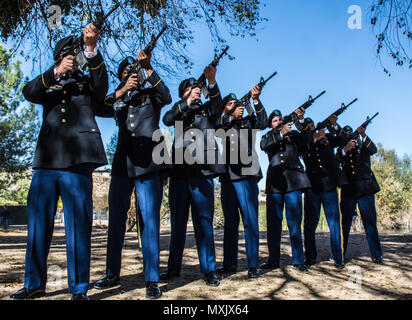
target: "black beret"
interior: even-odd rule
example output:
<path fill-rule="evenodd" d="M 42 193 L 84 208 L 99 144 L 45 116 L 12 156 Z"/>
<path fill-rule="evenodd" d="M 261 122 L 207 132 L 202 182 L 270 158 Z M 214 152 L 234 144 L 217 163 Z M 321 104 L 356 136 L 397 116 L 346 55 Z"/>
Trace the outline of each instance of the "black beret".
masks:
<path fill-rule="evenodd" d="M 61 52 L 64 48 L 65 47 L 73 44 L 74 40 L 74 37 L 72 36 L 68 36 L 58 41 L 55 47 L 53 55 L 54 60 L 57 61 Z"/>
<path fill-rule="evenodd" d="M 228 94 L 225 98 L 224 96 L 223 102 L 223 106 L 226 106 L 227 103 L 233 100 L 237 100 L 237 98 L 235 94 L 233 93 Z"/>
<path fill-rule="evenodd" d="M 180 84 L 178 89 L 179 97 L 182 98 L 184 92 L 187 88 L 191 87 L 200 87 L 200 85 L 195 78 L 190 78 L 183 80 Z"/>
<path fill-rule="evenodd" d="M 121 80 L 121 75 L 124 69 L 129 65 L 133 64 L 135 61 L 135 59 L 129 56 L 125 58 L 119 65 L 117 73 L 118 79 Z"/>
<path fill-rule="evenodd" d="M 309 117 L 307 118 L 305 118 L 305 123 L 307 124 L 314 123 L 312 119 Z"/>
<path fill-rule="evenodd" d="M 348 132 L 349 131 L 353 131 L 353 130 L 349 125 L 345 125 L 347 126 L 343 127 L 343 131 Z"/>
<path fill-rule="evenodd" d="M 269 124 L 270 127 L 272 122 L 272 121 L 274 117 L 278 116 L 282 116 L 281 112 L 279 110 L 275 109 L 276 110 L 272 111 L 268 118 Z"/>

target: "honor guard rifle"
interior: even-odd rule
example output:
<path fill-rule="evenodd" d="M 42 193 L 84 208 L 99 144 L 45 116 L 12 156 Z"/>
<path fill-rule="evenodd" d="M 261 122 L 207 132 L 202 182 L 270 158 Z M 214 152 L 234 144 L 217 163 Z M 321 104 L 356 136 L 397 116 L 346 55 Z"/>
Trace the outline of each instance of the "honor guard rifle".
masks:
<path fill-rule="evenodd" d="M 321 122 L 319 122 L 316 126 L 316 130 L 318 131 L 322 129 L 324 129 L 331 125 L 329 118 L 334 115 L 337 116 L 341 115 L 342 113 L 346 111 L 347 108 L 357 101 L 358 101 L 358 98 L 356 98 L 348 104 L 346 105 L 343 103 L 342 103 L 340 108 L 339 108 L 334 112 L 327 118 Z"/>
<path fill-rule="evenodd" d="M 78 37 L 76 37 L 71 46 L 69 46 L 61 52 L 60 56 L 56 63 L 57 66 L 62 60 L 62 59 L 68 55 L 73 55 L 76 59 L 78 63 L 81 70 L 84 71 L 88 65 L 87 59 L 84 54 L 84 42 L 83 33 Z M 120 5 L 120 3 L 116 3 L 116 5 L 105 15 L 101 12 L 96 13 L 96 19 L 91 23 L 99 30 L 101 30 L 103 25 L 105 21 Z"/>
<path fill-rule="evenodd" d="M 358 139 L 360 134 L 356 129 L 355 131 L 348 135 L 347 134 L 343 134 L 343 141 L 344 141 L 343 145 L 346 145 L 351 139 L 355 140 L 355 143 L 357 147 L 358 145 Z M 366 129 L 373 119 L 378 115 L 379 115 L 379 112 L 377 112 L 370 118 L 368 115 L 366 119 L 360 126 Z M 354 152 L 355 149 L 351 149 L 353 150 L 347 151 L 350 152 Z"/>
<path fill-rule="evenodd" d="M 129 66 L 127 70 L 127 74 L 125 78 L 122 80 L 118 87 L 118 89 L 119 89 L 125 85 L 132 74 L 137 74 L 138 76 L 139 88 L 143 88 L 147 81 L 147 78 L 142 67 L 140 63 L 137 59 L 135 61 L 132 57 L 128 57 Z M 157 35 L 157 36 L 152 35 L 151 41 L 148 44 L 143 50 L 146 55 L 149 55 L 153 50 L 156 45 L 157 42 L 161 36 L 167 28 L 167 26 L 164 26 L 161 30 Z"/>
<path fill-rule="evenodd" d="M 360 126 L 360 127 L 364 127 L 362 128 L 366 129 L 375 117 L 379 115 L 379 112 L 376 112 L 370 119 L 368 115 L 366 119 Z M 352 132 L 350 139 L 354 139 L 357 140 L 360 134 L 356 129 L 355 132 Z"/>
<path fill-rule="evenodd" d="M 118 117 L 117 115 L 118 111 L 127 106 L 133 104 L 133 102 L 138 100 L 145 92 L 145 88 L 144 87 L 147 82 L 148 77 L 147 77 L 143 67 L 141 66 L 140 61 L 131 57 L 128 57 L 127 60 L 128 61 L 127 74 L 125 78 L 121 80 L 119 85 L 116 90 L 117 91 L 125 85 L 132 74 L 138 74 L 138 88 L 131 90 L 127 92 L 121 97 L 117 99 L 113 106 L 115 111 L 115 115 L 116 125 L 118 122 Z M 152 35 L 151 40 L 143 50 L 147 56 L 152 52 L 155 47 L 157 42 L 161 36 L 167 28 L 165 25 L 161 30 L 156 36 Z"/>
<path fill-rule="evenodd" d="M 246 110 L 248 112 L 248 116 L 252 116 L 254 112 L 254 110 L 251 105 L 250 103 L 250 99 L 252 95 L 251 91 L 248 92 L 248 93 L 244 95 L 241 99 L 237 100 L 235 106 L 230 110 L 228 114 L 231 115 L 238 107 L 243 106 Z M 259 86 L 261 90 L 266 84 L 272 78 L 278 73 L 276 71 L 265 80 L 263 77 L 261 77 L 259 83 L 256 85 Z"/>
<path fill-rule="evenodd" d="M 201 90 L 205 98 L 208 98 L 209 94 L 206 83 L 206 77 L 203 72 L 202 74 L 197 80 L 201 87 Z M 212 65 L 214 67 L 216 67 L 218 64 L 221 58 L 225 55 L 229 48 L 229 46 L 225 46 L 227 47 L 222 51 L 220 55 L 215 55 L 215 56 L 214 60 L 208 65 Z"/>
<path fill-rule="evenodd" d="M 283 120 L 281 124 L 271 130 L 274 132 L 280 129 L 283 125 L 287 123 L 291 123 L 295 124 L 298 120 L 298 118 L 295 112 L 293 111 L 292 113 L 284 117 L 283 117 L 282 121 Z M 308 108 L 321 96 L 326 93 L 326 91 L 322 91 L 319 95 L 314 98 L 311 97 L 313 96 L 309 96 L 308 100 L 298 108 L 296 109 L 298 109 L 302 108 L 306 110 Z"/>

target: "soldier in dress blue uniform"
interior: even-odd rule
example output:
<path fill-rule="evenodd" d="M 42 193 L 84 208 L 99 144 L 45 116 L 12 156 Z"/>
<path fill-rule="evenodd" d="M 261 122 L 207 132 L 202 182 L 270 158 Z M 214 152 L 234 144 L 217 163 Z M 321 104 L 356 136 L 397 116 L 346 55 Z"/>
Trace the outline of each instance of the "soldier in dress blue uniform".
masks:
<path fill-rule="evenodd" d="M 52 237 L 58 199 L 60 195 L 63 203 L 66 238 L 67 262 L 69 292 L 74 300 L 88 300 L 87 292 L 89 284 L 90 262 L 90 246 L 93 214 L 92 193 L 92 171 L 97 167 L 107 164 L 105 151 L 95 117 L 106 115 L 108 111 L 101 105 L 108 88 L 108 75 L 103 59 L 97 48 L 98 33 L 96 27 L 90 24 L 82 31 L 86 49 L 84 53 L 89 66 L 90 75 L 83 74 L 78 68 L 77 62 L 73 55 L 61 56 L 74 41 L 74 36 L 66 37 L 57 43 L 54 52 L 56 64 L 27 84 L 22 91 L 28 101 L 43 105 L 43 120 L 34 156 L 33 167 L 34 171 L 27 199 L 28 217 L 28 233 L 25 269 L 24 288 L 11 296 L 12 299 L 31 299 L 45 295 L 47 268 L 47 258 Z"/>
<path fill-rule="evenodd" d="M 120 282 L 121 256 L 126 225 L 127 213 L 130 206 L 130 198 L 135 186 L 138 196 L 138 204 L 140 211 L 142 230 L 142 243 L 144 270 L 146 282 L 146 296 L 153 299 L 159 298 L 162 294 L 158 286 L 159 276 L 159 244 L 160 210 L 163 191 L 163 183 L 161 177 L 162 166 L 153 163 L 152 152 L 158 142 L 152 141 L 152 135 L 159 127 L 161 108 L 172 102 L 169 90 L 150 64 L 151 57 L 142 50 L 138 55 L 138 59 L 148 76 L 147 81 L 150 85 L 143 88 L 139 87 L 139 74 L 131 74 L 124 86 L 120 87 L 113 93 L 108 95 L 105 100 L 106 105 L 122 104 L 121 108 L 116 111 L 116 118 L 119 126 L 118 141 L 113 161 L 111 181 L 109 191 L 109 224 L 107 248 L 106 277 L 96 283 L 94 288 L 103 289 L 117 286 Z M 119 66 L 118 75 L 120 81 L 126 77 L 133 58 L 126 58 Z"/>
<path fill-rule="evenodd" d="M 217 287 L 220 283 L 215 273 L 216 261 L 213 230 L 214 198 L 214 185 L 213 178 L 224 171 L 224 166 L 217 163 L 217 145 L 214 137 L 207 134 L 207 129 L 214 129 L 215 123 L 221 114 L 223 109 L 221 96 L 215 79 L 216 69 L 210 64 L 203 70 L 208 82 L 208 88 L 210 100 L 203 104 L 200 99 L 201 95 L 201 85 L 193 78 L 185 79 L 179 86 L 179 95 L 180 99 L 164 116 L 163 121 L 166 126 L 175 126 L 175 137 L 172 150 L 173 166 L 169 173 L 170 178 L 169 189 L 169 199 L 171 214 L 171 235 L 168 264 L 167 270 L 161 274 L 161 280 L 168 280 L 180 275 L 189 213 L 189 208 L 191 208 L 192 217 L 201 271 L 204 275 L 204 279 L 207 285 Z M 206 161 L 209 147 L 215 157 L 215 161 Z M 198 147 L 192 153 L 190 147 L 198 144 L 202 146 L 200 152 Z M 191 141 L 187 141 L 183 136 L 189 136 L 193 137 Z M 189 151 L 192 157 L 188 160 Z M 184 154 L 184 159 L 179 158 Z"/>
<path fill-rule="evenodd" d="M 379 192 L 380 188 L 371 168 L 370 157 L 377 152 L 377 148 L 370 138 L 366 135 L 365 130 L 362 126 L 357 129 L 361 137 L 357 139 L 350 139 L 353 130 L 350 126 L 345 126 L 342 131 L 342 136 L 346 138 L 347 144 L 337 149 L 336 155 L 349 182 L 349 184 L 342 187 L 340 207 L 341 205 L 344 251 L 345 255 L 347 251 L 348 240 L 353 217 L 356 213 L 356 205 L 358 205 L 361 217 L 364 227 L 371 255 L 372 261 L 379 264 L 383 262 L 382 255 L 382 251 L 377 228 L 377 214 L 375 204 L 375 193 Z"/>
<path fill-rule="evenodd" d="M 250 90 L 256 113 L 243 118 L 244 106 L 236 106 L 237 100 L 233 92 L 223 99 L 224 110 L 222 116 L 218 119 L 217 128 L 223 128 L 231 135 L 226 138 L 225 158 L 226 173 L 220 177 L 221 185 L 221 200 L 224 217 L 224 257 L 223 266 L 217 268 L 217 273 L 230 273 L 237 272 L 238 248 L 238 238 L 240 218 L 239 213 L 242 217 L 245 233 L 246 250 L 248 261 L 248 278 L 255 278 L 259 276 L 258 264 L 259 248 L 258 203 L 258 181 L 263 177 L 259 164 L 253 170 L 253 162 L 243 163 L 240 153 L 245 151 L 250 158 L 255 154 L 254 144 L 253 129 L 263 130 L 267 128 L 267 114 L 259 98 L 261 91 L 260 86 L 256 86 Z M 238 152 L 237 163 L 230 163 L 230 152 Z M 240 135 L 242 130 L 247 130 L 247 136 Z M 249 168 L 251 172 L 247 172 L 245 168 Z"/>
<path fill-rule="evenodd" d="M 337 117 L 333 115 L 329 119 L 332 127 L 326 135 L 323 128 L 317 132 L 312 119 L 306 118 L 302 128 L 302 132 L 308 135 L 308 142 L 305 147 L 305 151 L 303 155 L 306 171 L 312 187 L 305 192 L 304 201 L 304 234 L 305 256 L 305 265 L 310 266 L 316 263 L 317 255 L 315 233 L 319 221 L 321 205 L 323 205 L 324 210 L 330 231 L 330 239 L 332 254 L 334 261 L 334 265 L 338 268 L 344 268 L 343 249 L 343 241 L 337 188 L 348 183 L 334 155 L 334 148 L 339 146 L 341 141 L 340 137 L 332 133 L 336 124 Z"/>
<path fill-rule="evenodd" d="M 269 117 L 269 124 L 271 128 L 277 128 L 280 124 L 280 128 L 267 132 L 262 138 L 260 146 L 263 151 L 268 154 L 269 162 L 266 181 L 267 207 L 267 236 L 269 255 L 268 261 L 261 265 L 261 269 L 270 269 L 279 268 L 281 236 L 283 213 L 283 209 L 285 205 L 286 218 L 289 231 L 292 250 L 292 259 L 294 267 L 301 272 L 307 272 L 308 270 L 304 263 L 304 255 L 302 243 L 301 227 L 302 217 L 302 192 L 306 189 L 312 187 L 306 174 L 303 165 L 298 157 L 304 153 L 302 148 L 306 145 L 307 137 L 295 130 L 292 131 L 290 123 L 283 124 L 282 115 L 279 110 L 274 110 Z M 300 122 L 303 121 L 304 110 L 299 108 L 295 112 Z"/>

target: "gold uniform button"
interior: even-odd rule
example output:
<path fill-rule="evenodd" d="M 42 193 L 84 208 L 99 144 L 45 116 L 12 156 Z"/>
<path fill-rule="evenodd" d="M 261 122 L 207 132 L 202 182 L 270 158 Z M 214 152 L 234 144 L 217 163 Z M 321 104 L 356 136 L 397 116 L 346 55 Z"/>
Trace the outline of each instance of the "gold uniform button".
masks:
<path fill-rule="evenodd" d="M 134 123 L 131 123 L 131 127 L 134 127 Z"/>
<path fill-rule="evenodd" d="M 65 108 L 61 108 L 61 112 L 64 113 L 66 112 Z"/>
<path fill-rule="evenodd" d="M 192 131 L 189 133 L 192 135 L 195 133 Z"/>
<path fill-rule="evenodd" d="M 130 114 L 129 117 L 132 118 L 135 116 L 132 114 Z"/>
<path fill-rule="evenodd" d="M 135 133 L 132 133 L 131 136 L 134 137 L 135 137 Z"/>
<path fill-rule="evenodd" d="M 323 168 L 323 166 L 321 165 L 319 165 L 319 168 Z"/>
<path fill-rule="evenodd" d="M 61 120 L 62 123 L 66 123 L 68 121 L 64 118 L 62 119 Z"/>
<path fill-rule="evenodd" d="M 232 132 L 231 136 L 233 137 L 234 135 Z"/>
<path fill-rule="evenodd" d="M 64 104 L 67 102 L 63 99 L 61 102 Z"/>
<path fill-rule="evenodd" d="M 284 163 L 284 160 L 281 160 L 281 163 Z"/>
<path fill-rule="evenodd" d="M 321 162 L 320 158 L 319 160 L 318 158 L 318 162 Z"/>
<path fill-rule="evenodd" d="M 352 172 L 352 174 L 355 174 L 355 172 Z"/>
<path fill-rule="evenodd" d="M 283 153 L 279 155 L 282 157 L 285 155 Z"/>
<path fill-rule="evenodd" d="M 92 128 L 91 131 L 94 132 L 97 130 L 94 128 Z"/>

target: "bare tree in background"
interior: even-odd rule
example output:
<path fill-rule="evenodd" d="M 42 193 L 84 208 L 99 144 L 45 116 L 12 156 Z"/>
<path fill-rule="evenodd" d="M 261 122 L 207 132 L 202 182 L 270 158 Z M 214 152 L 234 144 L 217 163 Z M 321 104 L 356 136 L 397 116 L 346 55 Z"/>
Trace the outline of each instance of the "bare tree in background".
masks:
<path fill-rule="evenodd" d="M 382 53 L 385 53 L 392 58 L 397 66 L 402 66 L 407 65 L 411 70 L 412 66 L 411 50 L 412 32 L 411 24 L 412 20 L 412 0 L 373 0 L 370 10 L 371 15 L 370 20 L 377 39 L 377 55 L 382 66 L 386 74 L 390 75 L 390 73 L 382 61 Z"/>
<path fill-rule="evenodd" d="M 1 39 L 9 44 L 14 53 L 19 53 L 24 57 L 43 66 L 51 61 L 53 47 L 57 40 L 70 34 L 79 35 L 83 27 L 98 16 L 106 13 L 118 2 L 120 6 L 106 21 L 101 32 L 101 41 L 99 45 L 110 72 L 114 75 L 119 61 L 128 55 L 136 56 L 138 51 L 148 43 L 152 34 L 156 34 L 164 25 L 169 27 L 158 42 L 156 51 L 162 51 L 161 55 L 154 55 L 154 64 L 167 75 L 172 75 L 192 68 L 193 62 L 186 49 L 187 45 L 194 42 L 194 27 L 200 24 L 204 24 L 208 27 L 213 42 L 217 51 L 224 47 L 226 42 L 219 30 L 224 27 L 231 36 L 254 36 L 257 25 L 265 19 L 260 17 L 261 1 L 227 0 L 127 0 L 120 1 L 90 0 L 3 0 L 0 3 L 0 17 Z M 62 29 L 48 28 L 48 21 L 53 13 L 48 11 L 51 5 L 59 5 L 62 11 Z"/>

